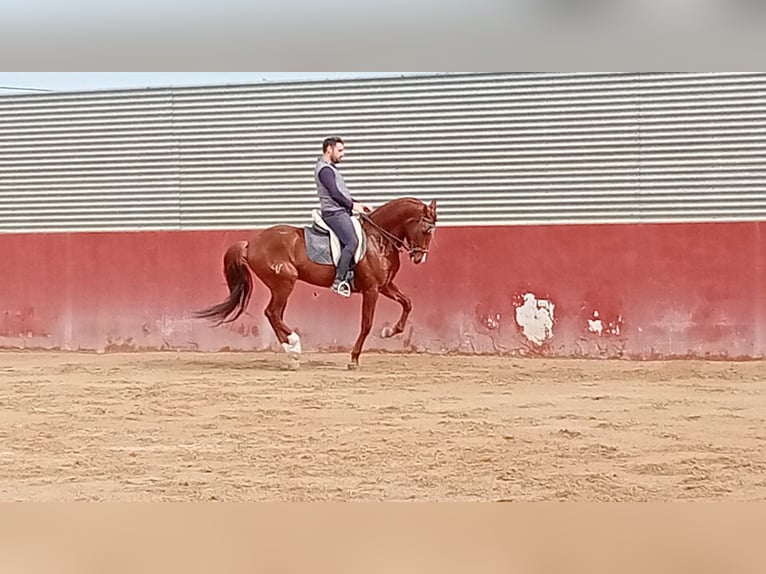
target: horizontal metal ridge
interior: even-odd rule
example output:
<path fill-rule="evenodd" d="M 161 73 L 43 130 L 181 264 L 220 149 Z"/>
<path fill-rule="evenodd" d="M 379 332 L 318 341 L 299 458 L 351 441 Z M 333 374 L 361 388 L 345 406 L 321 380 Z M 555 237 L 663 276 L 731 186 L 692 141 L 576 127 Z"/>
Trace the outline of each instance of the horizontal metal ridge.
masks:
<path fill-rule="evenodd" d="M 766 74 L 758 73 L 542 73 L 464 73 L 336 81 L 268 83 L 11 95 L 0 96 L 0 232 L 30 232 L 142 229 L 245 229 L 280 223 L 305 225 L 317 204 L 312 172 L 323 137 L 338 133 L 347 140 L 347 156 L 340 168 L 353 192 L 376 205 L 405 194 L 439 201 L 439 225 L 506 225 L 759 220 L 766 218 Z"/>

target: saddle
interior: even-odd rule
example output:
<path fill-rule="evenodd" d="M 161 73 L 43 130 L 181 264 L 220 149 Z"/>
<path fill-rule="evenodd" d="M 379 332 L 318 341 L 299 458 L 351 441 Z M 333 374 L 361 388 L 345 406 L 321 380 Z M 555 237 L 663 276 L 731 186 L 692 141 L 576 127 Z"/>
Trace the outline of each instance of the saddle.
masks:
<path fill-rule="evenodd" d="M 339 239 L 322 218 L 319 209 L 311 211 L 312 219 L 312 225 L 304 227 L 304 231 L 307 254 L 310 260 L 316 263 L 321 264 L 337 266 L 340 258 L 341 246 Z M 353 263 L 357 264 L 364 256 L 366 252 L 366 236 L 362 228 L 358 215 L 352 215 L 351 219 L 357 239 L 357 248 L 354 254 Z"/>

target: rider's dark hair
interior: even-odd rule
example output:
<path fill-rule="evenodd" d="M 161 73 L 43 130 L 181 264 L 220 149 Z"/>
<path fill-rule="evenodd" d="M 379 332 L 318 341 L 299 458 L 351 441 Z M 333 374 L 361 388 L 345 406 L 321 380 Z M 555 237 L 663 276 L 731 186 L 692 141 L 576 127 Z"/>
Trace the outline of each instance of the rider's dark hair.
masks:
<path fill-rule="evenodd" d="M 323 147 L 322 149 L 324 153 L 327 149 L 334 146 L 339 143 L 344 143 L 340 137 L 329 137 L 323 140 Z"/>

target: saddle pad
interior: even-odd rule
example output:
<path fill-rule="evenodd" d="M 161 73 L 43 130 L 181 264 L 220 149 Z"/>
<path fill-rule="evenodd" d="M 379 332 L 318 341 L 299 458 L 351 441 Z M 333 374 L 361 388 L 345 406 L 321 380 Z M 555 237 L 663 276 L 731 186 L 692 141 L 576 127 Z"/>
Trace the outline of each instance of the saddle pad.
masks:
<path fill-rule="evenodd" d="M 321 218 L 318 211 L 313 211 L 313 225 L 304 227 L 306 247 L 309 259 L 317 263 L 337 265 L 340 257 L 341 247 L 337 237 Z M 352 220 L 358 243 L 353 260 L 354 264 L 358 263 L 365 256 L 367 245 L 367 238 L 362 228 L 358 217 L 354 217 Z"/>
<path fill-rule="evenodd" d="M 323 232 L 319 232 L 312 226 L 305 226 L 304 231 L 307 255 L 310 260 L 318 264 L 335 265 L 331 256 L 329 234 Z"/>

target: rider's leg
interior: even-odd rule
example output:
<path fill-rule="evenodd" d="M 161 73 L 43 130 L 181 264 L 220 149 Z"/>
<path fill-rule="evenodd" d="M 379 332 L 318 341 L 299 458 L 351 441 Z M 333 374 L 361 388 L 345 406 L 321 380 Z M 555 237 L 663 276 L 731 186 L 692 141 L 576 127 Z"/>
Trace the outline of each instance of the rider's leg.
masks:
<path fill-rule="evenodd" d="M 342 247 L 340 258 L 336 270 L 334 286 L 337 290 L 338 285 L 346 281 L 349 270 L 353 261 L 353 257 L 357 247 L 357 240 L 351 218 L 347 213 L 343 212 L 336 214 L 329 214 L 324 216 L 324 219 L 328 225 L 337 235 Z"/>

